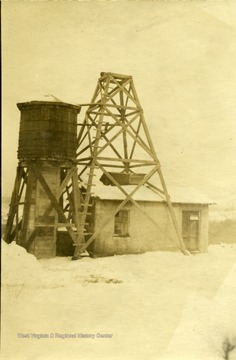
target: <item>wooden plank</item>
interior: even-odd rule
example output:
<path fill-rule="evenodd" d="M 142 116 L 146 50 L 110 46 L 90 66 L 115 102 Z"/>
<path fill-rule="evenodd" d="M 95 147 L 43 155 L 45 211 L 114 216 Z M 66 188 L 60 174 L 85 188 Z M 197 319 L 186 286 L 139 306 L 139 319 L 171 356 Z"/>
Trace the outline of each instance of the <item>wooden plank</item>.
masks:
<path fill-rule="evenodd" d="M 9 211 L 8 218 L 7 220 L 5 233 L 3 237 L 6 242 L 9 243 L 13 241 L 11 234 L 15 217 L 18 204 L 18 195 L 17 197 L 19 190 L 19 180 L 21 177 L 22 173 L 22 169 L 21 167 L 17 167 L 17 169 L 15 181 L 10 203 L 9 207 Z"/>
<path fill-rule="evenodd" d="M 77 147 L 79 148 L 88 135 L 89 128 L 85 126 L 83 128 L 82 126 L 80 130 L 82 130 L 86 129 L 86 131 L 84 135 L 83 134 L 83 132 L 81 136 L 81 137 L 77 137 Z M 88 125 L 90 124 L 85 124 Z M 83 135 L 83 138 L 82 136 Z"/>
<path fill-rule="evenodd" d="M 130 158 L 134 157 L 133 156 L 133 155 L 137 142 L 136 140 L 139 134 L 140 129 L 141 125 L 141 119 L 139 119 L 138 127 L 137 128 L 135 138 L 130 154 Z"/>
<path fill-rule="evenodd" d="M 157 161 L 159 162 L 158 158 L 157 157 L 153 143 L 148 130 L 146 122 L 144 116 L 143 112 L 141 115 L 142 123 L 143 128 L 149 144 L 149 146 Z M 137 100 L 137 103 L 139 107 L 141 107 L 136 90 L 133 83 L 132 84 L 132 90 L 134 95 Z"/>
<path fill-rule="evenodd" d="M 130 163 L 139 163 L 149 165 L 156 165 L 158 164 L 154 161 L 147 160 L 133 159 L 118 158 L 102 157 L 98 156 L 97 158 L 98 160 L 107 161 L 123 162 Z M 109 164 L 106 165 L 109 166 Z M 159 167 L 159 164 L 158 165 Z"/>
<path fill-rule="evenodd" d="M 81 207 L 80 201 L 80 197 L 78 185 L 78 178 L 76 173 L 74 172 L 72 179 L 73 189 L 74 210 L 74 219 L 76 226 L 77 232 L 80 226 L 80 215 L 79 210 Z M 78 235 L 77 236 L 77 243 L 81 242 L 82 241 L 82 237 Z"/>
<path fill-rule="evenodd" d="M 153 190 L 153 189 L 158 193 L 160 194 L 158 195 L 165 195 L 165 192 L 159 188 L 149 182 L 147 182 L 148 187 Z"/>
<path fill-rule="evenodd" d="M 35 228 L 30 235 L 27 240 L 27 242 L 25 246 L 26 250 L 29 251 L 32 244 L 35 238 L 39 231 L 39 229 L 37 228 Z"/>
<path fill-rule="evenodd" d="M 142 111 L 141 110 L 137 108 L 135 111 L 128 113 L 126 113 L 126 118 L 133 115 L 137 114 L 140 115 Z"/>
<path fill-rule="evenodd" d="M 77 138 L 77 144 L 78 148 L 82 145 L 83 141 L 88 137 L 89 137 L 90 131 L 89 132 L 90 128 L 88 127 L 87 126 L 86 131 L 84 135 L 85 136 L 82 136 L 85 129 L 85 127 L 83 127 L 80 129 L 80 133 Z M 89 113 L 86 112 L 84 122 L 84 124 L 90 125 L 88 120 L 89 116 Z M 94 120 L 96 120 L 96 119 L 98 115 L 96 115 Z"/>
<path fill-rule="evenodd" d="M 137 107 L 133 106 L 127 106 L 120 104 L 115 103 L 114 99 L 112 99 L 114 103 L 113 104 L 107 103 L 106 102 L 106 106 L 118 109 L 118 110 L 122 109 L 126 110 L 124 109 L 131 110 L 136 110 L 134 111 L 140 110 Z M 97 111 L 93 109 L 90 110 L 89 108 L 88 113 L 90 114 L 94 112 L 96 115 Z M 102 105 L 103 104 L 100 104 L 100 108 Z"/>
<path fill-rule="evenodd" d="M 58 191 L 58 195 L 61 196 L 63 190 L 64 190 L 67 185 L 69 181 L 77 170 L 77 168 L 76 167 L 72 167 L 67 173 L 65 177 L 59 187 Z"/>
<path fill-rule="evenodd" d="M 92 235 L 94 233 L 90 232 L 84 232 L 83 235 Z M 75 244 L 74 246 L 76 246 Z"/>
<path fill-rule="evenodd" d="M 159 176 L 163 189 L 169 209 L 170 213 L 173 223 L 177 236 L 179 240 L 180 246 L 182 250 L 182 251 L 185 255 L 189 255 L 189 253 L 186 247 L 182 238 L 182 235 L 180 230 L 178 224 L 174 211 L 173 206 L 170 199 L 164 179 L 163 174 L 162 176 L 161 168 L 159 168 L 158 171 Z"/>
<path fill-rule="evenodd" d="M 124 158 L 127 159 L 128 159 L 128 150 L 127 135 L 125 130 L 123 128 L 123 140 Z M 120 102 L 123 108 L 123 109 L 120 110 L 121 114 L 121 120 L 124 124 L 125 122 L 125 117 L 124 100 L 123 92 L 120 92 Z M 129 168 L 129 164 L 126 162 L 124 162 L 125 168 L 125 170 L 128 174 Z"/>
<path fill-rule="evenodd" d="M 102 166 L 112 168 L 122 169 L 125 167 L 122 165 L 108 164 L 99 163 L 102 165 Z M 138 167 L 141 165 L 136 165 Z"/>
<path fill-rule="evenodd" d="M 74 216 L 73 216 L 75 212 L 74 204 L 73 199 L 73 189 L 72 192 L 69 192 L 69 188 L 67 186 L 66 189 L 67 199 L 69 203 L 68 212 L 67 220 L 69 223 L 72 218 L 74 222 L 75 221 Z"/>
<path fill-rule="evenodd" d="M 89 165 L 90 164 L 81 164 L 85 166 L 78 175 L 79 180 L 83 174 L 87 169 Z M 78 163 L 79 165 L 79 162 Z"/>
<path fill-rule="evenodd" d="M 23 245 L 26 243 L 27 239 L 28 226 L 30 218 L 30 210 L 32 203 L 32 196 L 33 190 L 35 186 L 35 182 L 36 180 L 33 172 L 31 166 L 30 166 L 28 170 L 28 174 L 26 191 L 25 200 L 26 203 L 24 207 L 23 214 L 22 225 L 19 242 L 22 246 Z"/>
<path fill-rule="evenodd" d="M 93 102 L 89 103 L 79 104 L 79 106 L 84 107 L 91 107 L 89 108 L 93 107 L 91 108 L 97 107 L 100 105 L 96 103 L 91 103 Z"/>
<path fill-rule="evenodd" d="M 44 223 L 40 222 L 36 222 L 38 223 L 35 223 L 35 227 L 57 227 L 55 228 L 60 227 L 76 227 L 76 224 L 68 223 L 69 222 L 65 223 L 57 223 L 49 224 L 51 223 L 46 224 L 44 221 Z"/>
<path fill-rule="evenodd" d="M 100 74 L 102 77 L 111 76 L 115 78 L 124 79 L 132 79 L 132 76 L 130 75 L 126 75 L 114 73 L 108 72 L 101 72 Z"/>
<path fill-rule="evenodd" d="M 77 137 L 77 141 L 78 147 L 81 143 L 81 139 L 83 135 L 85 127 L 82 127 L 80 130 L 80 131 Z M 92 98 L 91 103 L 94 103 L 97 96 L 97 94 L 99 90 L 99 86 L 97 85 Z M 95 104 L 94 105 L 95 107 Z"/>
<path fill-rule="evenodd" d="M 90 149 L 91 145 L 91 143 L 90 143 L 83 148 L 83 149 L 76 153 L 77 158 L 78 157 L 87 150 Z"/>
<path fill-rule="evenodd" d="M 129 169 L 138 168 L 142 168 L 150 166 L 151 166 L 156 162 L 153 162 L 149 164 L 145 163 L 140 163 L 135 165 L 131 165 L 130 164 Z"/>
<path fill-rule="evenodd" d="M 128 109 L 128 105 L 129 97 L 127 96 L 126 98 L 125 105 L 124 105 L 126 109 Z M 126 91 L 130 92 L 131 88 L 131 81 L 129 84 L 129 89 Z"/>
<path fill-rule="evenodd" d="M 91 193 L 91 189 L 93 185 L 94 170 L 95 168 L 94 160 L 98 151 L 98 145 L 100 138 L 99 133 L 101 133 L 102 123 L 103 116 L 101 114 L 100 117 L 100 122 L 98 125 L 97 133 L 94 145 L 93 156 L 92 161 L 90 165 L 90 170 L 88 176 L 87 184 L 87 188 L 84 200 L 83 207 L 83 211 L 80 217 L 80 221 L 78 229 L 79 234 L 83 233 L 83 230 L 86 224 L 86 219 L 88 211 L 89 204 Z M 80 243 L 83 239 L 82 237 L 78 235 L 80 239 Z"/>
<path fill-rule="evenodd" d="M 27 183 L 28 172 L 26 173 L 22 167 L 21 174 L 23 181 L 21 185 L 21 187 L 19 191 L 18 198 L 18 203 L 20 204 L 19 202 L 23 193 L 24 188 Z"/>
<path fill-rule="evenodd" d="M 19 235 L 18 227 L 19 225 L 19 204 L 18 204 L 19 202 L 18 193 L 16 193 L 16 199 L 17 203 L 16 208 L 16 212 L 15 216 L 16 224 L 15 231 L 16 229 L 16 243 L 18 243 Z M 21 179 L 22 178 L 18 177 L 18 186 L 17 186 L 19 190 L 18 191 L 22 190 L 21 189 Z"/>
<path fill-rule="evenodd" d="M 22 220 L 20 220 L 17 227 L 15 226 L 14 230 L 10 233 L 8 238 L 9 240 L 8 244 L 9 243 L 10 243 L 16 238 L 16 234 L 17 230 L 19 232 L 21 228 L 22 222 Z"/>
<path fill-rule="evenodd" d="M 90 127 L 91 129 L 92 125 L 91 124 L 77 123 L 77 126 L 88 127 Z"/>
<path fill-rule="evenodd" d="M 87 156 L 89 157 L 81 158 L 75 162 L 78 164 L 82 164 L 83 166 L 83 163 L 81 162 L 85 161 L 92 160 L 92 156 Z"/>

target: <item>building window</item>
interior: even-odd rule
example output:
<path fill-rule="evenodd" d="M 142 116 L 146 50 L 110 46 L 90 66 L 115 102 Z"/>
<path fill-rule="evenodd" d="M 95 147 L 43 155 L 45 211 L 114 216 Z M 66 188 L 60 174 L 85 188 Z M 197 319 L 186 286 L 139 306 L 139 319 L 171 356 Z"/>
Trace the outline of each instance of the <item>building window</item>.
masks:
<path fill-rule="evenodd" d="M 129 211 L 127 210 L 121 210 L 115 215 L 114 226 L 114 235 L 124 237 L 129 236 Z"/>

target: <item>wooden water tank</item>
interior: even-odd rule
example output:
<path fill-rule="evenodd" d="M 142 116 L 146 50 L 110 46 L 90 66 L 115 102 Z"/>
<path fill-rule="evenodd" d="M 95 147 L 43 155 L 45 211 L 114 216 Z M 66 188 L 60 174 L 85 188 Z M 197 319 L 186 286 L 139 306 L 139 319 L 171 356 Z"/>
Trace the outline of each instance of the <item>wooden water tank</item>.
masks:
<path fill-rule="evenodd" d="M 41 101 L 33 101 L 29 102 L 19 103 L 17 105 L 21 112 L 18 156 L 18 160 L 44 159 L 71 160 L 75 159 L 77 146 L 77 115 L 80 111 L 80 106 L 70 104 L 61 102 Z"/>

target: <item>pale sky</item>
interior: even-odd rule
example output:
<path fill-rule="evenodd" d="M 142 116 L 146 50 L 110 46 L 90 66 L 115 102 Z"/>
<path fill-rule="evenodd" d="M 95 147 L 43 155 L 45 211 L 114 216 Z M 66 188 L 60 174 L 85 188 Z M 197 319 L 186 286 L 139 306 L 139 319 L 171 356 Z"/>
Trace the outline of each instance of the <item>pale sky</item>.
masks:
<path fill-rule="evenodd" d="M 187 186 L 199 189 L 217 202 L 236 202 L 236 2 L 224 1 L 111 1 L 10 1 L 2 1 L 2 44 L 3 98 L 2 129 L 2 179 L 3 195 L 11 195 L 17 166 L 17 149 L 20 113 L 16 106 L 17 102 L 36 99 L 46 94 L 52 94 L 66 102 L 85 103 L 90 101 L 101 71 L 132 75 L 134 82 L 156 150 L 160 160 L 167 185 Z"/>

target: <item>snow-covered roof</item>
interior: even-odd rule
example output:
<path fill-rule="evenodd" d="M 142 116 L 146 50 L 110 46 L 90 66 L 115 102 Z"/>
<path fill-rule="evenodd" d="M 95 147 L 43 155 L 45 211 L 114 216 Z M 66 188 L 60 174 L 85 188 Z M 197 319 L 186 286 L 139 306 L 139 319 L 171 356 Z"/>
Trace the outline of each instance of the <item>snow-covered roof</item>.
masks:
<path fill-rule="evenodd" d="M 214 202 L 206 195 L 201 193 L 198 189 L 194 188 L 168 186 L 168 192 L 170 196 L 173 203 L 203 204 L 213 204 Z M 125 196 L 120 189 L 114 186 L 106 186 L 101 184 L 96 184 L 96 186 L 93 191 L 94 191 L 93 196 L 105 200 L 124 200 Z M 133 199 L 138 201 L 142 201 L 163 202 L 164 200 L 162 197 L 155 193 L 150 189 L 146 186 L 143 186 L 134 194 Z M 131 185 L 121 187 L 129 194 L 134 190 L 136 186 Z"/>

